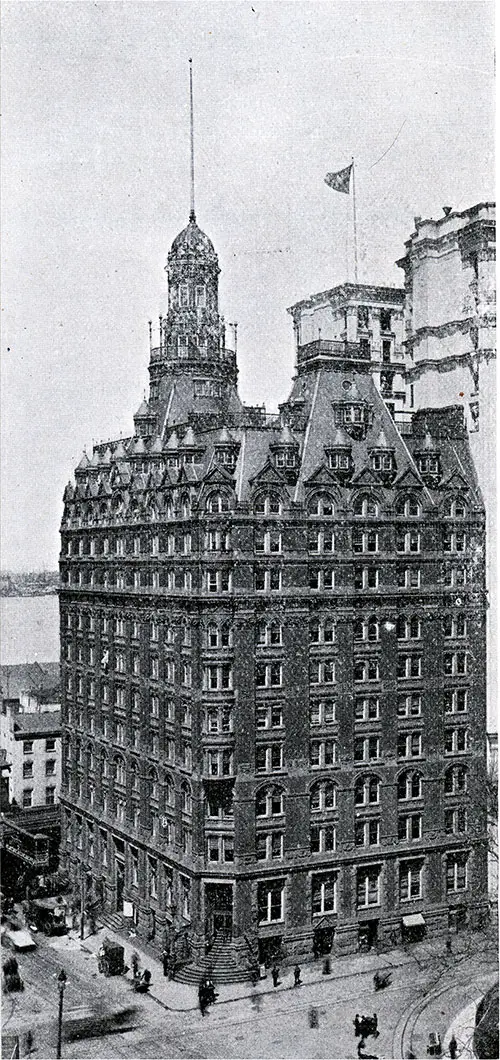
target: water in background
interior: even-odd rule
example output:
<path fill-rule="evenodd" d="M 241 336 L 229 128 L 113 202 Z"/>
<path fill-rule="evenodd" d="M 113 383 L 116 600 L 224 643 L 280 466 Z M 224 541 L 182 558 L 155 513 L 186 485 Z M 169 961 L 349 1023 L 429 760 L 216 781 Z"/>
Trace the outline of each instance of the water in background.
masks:
<path fill-rule="evenodd" d="M 4 665 L 10 665 L 29 662 L 54 662 L 59 660 L 59 605 L 58 595 L 27 597 L 0 597 L 0 662 Z"/>

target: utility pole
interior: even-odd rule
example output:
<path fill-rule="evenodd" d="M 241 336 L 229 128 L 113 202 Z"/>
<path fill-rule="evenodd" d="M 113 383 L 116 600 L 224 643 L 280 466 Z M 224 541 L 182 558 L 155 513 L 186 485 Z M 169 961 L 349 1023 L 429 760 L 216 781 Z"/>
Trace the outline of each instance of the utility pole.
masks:
<path fill-rule="evenodd" d="M 86 875 L 85 868 L 82 863 L 81 868 L 81 899 L 80 922 L 80 939 L 83 941 L 84 937 L 85 903 L 86 895 Z"/>
<path fill-rule="evenodd" d="M 64 991 L 67 979 L 64 969 L 61 970 L 58 976 L 59 1001 L 58 1014 L 58 1025 L 57 1048 L 56 1056 L 58 1060 L 60 1060 L 61 1056 L 62 1028 L 63 1007 L 64 995 Z"/>

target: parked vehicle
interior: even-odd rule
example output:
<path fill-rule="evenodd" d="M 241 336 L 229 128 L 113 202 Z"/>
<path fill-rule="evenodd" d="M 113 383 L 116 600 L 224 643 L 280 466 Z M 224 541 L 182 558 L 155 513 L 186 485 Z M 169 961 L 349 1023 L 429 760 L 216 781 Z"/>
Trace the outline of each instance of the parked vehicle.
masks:
<path fill-rule="evenodd" d="M 383 989 L 389 986 L 391 982 L 392 972 L 386 972 L 382 973 L 376 972 L 374 976 L 374 987 L 376 991 Z"/>
<path fill-rule="evenodd" d="M 63 1038 L 68 1041 L 84 1038 L 96 1037 L 118 1032 L 122 1033 L 135 1028 L 134 1017 L 137 1011 L 135 1006 L 126 1007 L 113 1012 L 96 1012 L 86 1005 L 69 1011 L 63 1020 L 62 1029 Z"/>
<path fill-rule="evenodd" d="M 1 926 L 1 942 L 3 946 L 20 951 L 25 951 L 35 949 L 37 944 L 30 932 L 22 927 L 16 922 L 9 921 Z"/>
<path fill-rule="evenodd" d="M 13 956 L 11 956 L 4 961 L 2 966 L 3 982 L 3 988 L 5 992 L 12 992 L 24 990 L 24 983 L 20 976 L 17 959 Z"/>
<path fill-rule="evenodd" d="M 43 931 L 47 936 L 65 934 L 67 930 L 66 923 L 66 906 L 57 897 L 46 897 L 32 900 L 29 904 L 28 911 L 28 919 L 38 930 Z"/>

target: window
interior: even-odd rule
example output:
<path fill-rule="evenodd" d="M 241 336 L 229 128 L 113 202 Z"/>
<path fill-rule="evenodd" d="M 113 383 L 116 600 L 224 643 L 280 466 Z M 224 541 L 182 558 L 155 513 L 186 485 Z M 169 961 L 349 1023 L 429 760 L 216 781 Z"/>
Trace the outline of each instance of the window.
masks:
<path fill-rule="evenodd" d="M 329 874 L 313 874 L 311 881 L 311 888 L 312 910 L 313 916 L 336 912 L 337 904 L 337 873 L 331 873 Z"/>
<path fill-rule="evenodd" d="M 29 754 L 33 753 L 33 741 L 31 740 L 27 740 L 23 741 L 23 753 L 25 754 Z M 50 748 L 46 746 L 46 750 Z M 47 742 L 46 740 L 46 745 L 47 745 L 48 740 Z"/>
<path fill-rule="evenodd" d="M 445 809 L 444 814 L 444 825 L 446 834 L 450 834 L 463 833 L 467 832 L 467 811 L 465 807 L 459 807 L 451 809 Z"/>
<path fill-rule="evenodd" d="M 232 585 L 232 576 L 230 571 L 226 569 L 220 570 L 212 570 L 205 573 L 205 587 L 209 593 L 218 593 L 231 591 Z"/>
<path fill-rule="evenodd" d="M 320 726 L 333 724 L 336 719 L 336 709 L 334 700 L 323 700 L 313 701 L 310 706 L 309 722 L 311 726 Z"/>
<path fill-rule="evenodd" d="M 260 569 L 255 570 L 255 590 L 263 592 L 276 591 L 280 591 L 282 586 L 282 578 L 281 569 L 274 567 L 268 570 Z"/>
<path fill-rule="evenodd" d="M 359 529 L 354 529 L 352 532 L 352 551 L 355 553 L 375 553 L 379 552 L 378 533 L 375 531 L 363 531 Z"/>
<path fill-rule="evenodd" d="M 267 833 L 258 831 L 256 834 L 256 860 L 263 860 L 281 859 L 283 856 L 283 845 L 284 837 L 282 831 L 274 831 Z"/>
<path fill-rule="evenodd" d="M 422 860 L 409 860 L 400 862 L 399 873 L 399 897 L 400 901 L 405 901 L 413 899 L 419 899 L 423 897 L 422 886 L 423 864 Z"/>
<path fill-rule="evenodd" d="M 443 634 L 445 638 L 461 638 L 466 636 L 467 632 L 467 624 L 465 616 L 462 614 L 456 614 L 454 615 L 446 615 L 443 620 Z"/>
<path fill-rule="evenodd" d="M 391 472 L 395 467 L 394 453 L 388 451 L 377 451 L 371 453 L 371 461 L 372 469 L 377 472 Z M 387 394 L 387 383 L 384 388 Z M 392 387 L 392 375 L 391 377 L 391 389 Z"/>
<path fill-rule="evenodd" d="M 282 625 L 278 622 L 261 622 L 256 626 L 257 634 L 257 644 L 263 646 L 276 646 L 282 644 Z"/>
<path fill-rule="evenodd" d="M 374 736 L 358 737 L 354 739 L 354 761 L 358 762 L 374 760 L 380 758 L 380 745 L 379 736 Z"/>
<path fill-rule="evenodd" d="M 449 498 L 445 504 L 444 509 L 444 516 L 451 518 L 458 518 L 462 519 L 466 517 L 467 513 L 467 508 L 463 498 Z"/>
<path fill-rule="evenodd" d="M 446 714 L 455 713 L 463 713 L 467 711 L 467 689 L 444 689 L 444 709 Z"/>
<path fill-rule="evenodd" d="M 322 493 L 311 496 L 308 505 L 308 513 L 312 516 L 317 516 L 330 518 L 334 516 L 335 512 L 334 502 L 328 494 Z"/>
<path fill-rule="evenodd" d="M 398 568 L 397 573 L 397 584 L 399 588 L 419 588 L 421 583 L 421 573 L 420 569 L 415 567 L 409 568 Z"/>
<path fill-rule="evenodd" d="M 197 285 L 195 288 L 195 302 L 196 308 L 206 308 L 206 289 L 205 285 Z"/>
<path fill-rule="evenodd" d="M 257 729 L 279 728 L 283 727 L 283 708 L 281 704 L 263 703 L 256 706 L 256 725 Z"/>
<path fill-rule="evenodd" d="M 335 684 L 335 660 L 311 660 L 309 664 L 309 677 L 311 684 Z"/>
<path fill-rule="evenodd" d="M 379 640 L 379 628 L 377 616 L 373 615 L 371 616 L 362 618 L 355 620 L 354 627 L 354 640 L 366 640 L 372 642 Z"/>
<path fill-rule="evenodd" d="M 358 495 L 353 502 L 353 511 L 355 515 L 369 517 L 374 517 L 378 516 L 378 504 L 375 498 L 369 495 Z"/>
<path fill-rule="evenodd" d="M 259 882 L 257 890 L 258 920 L 259 924 L 281 921 L 284 919 L 284 904 L 285 884 L 284 880 Z"/>
<path fill-rule="evenodd" d="M 23 778 L 32 778 L 34 774 L 33 773 L 33 761 L 28 761 L 23 763 Z"/>
<path fill-rule="evenodd" d="M 280 553 L 282 550 L 282 543 L 281 534 L 279 531 L 271 530 L 257 530 L 255 533 L 255 551 L 259 553 Z"/>
<path fill-rule="evenodd" d="M 447 754 L 454 754 L 468 751 L 468 731 L 464 728 L 445 728 L 444 736 L 445 752 Z"/>
<path fill-rule="evenodd" d="M 320 530 L 309 533 L 308 545 L 309 551 L 315 553 L 331 553 L 335 551 L 335 536 L 333 531 Z"/>
<path fill-rule="evenodd" d="M 422 817 L 420 813 L 400 816 L 398 820 L 398 839 L 401 841 L 407 841 L 418 840 L 422 838 Z"/>
<path fill-rule="evenodd" d="M 467 542 L 466 533 L 461 530 L 453 530 L 443 529 L 442 542 L 443 551 L 449 553 L 462 553 L 466 551 Z"/>
<path fill-rule="evenodd" d="M 336 847 L 336 830 L 334 824 L 321 824 L 323 825 L 310 824 L 310 847 L 311 853 L 322 853 L 334 851 Z"/>
<path fill-rule="evenodd" d="M 356 590 L 377 588 L 379 584 L 379 569 L 372 567 L 355 567 L 354 574 L 354 586 Z"/>
<path fill-rule="evenodd" d="M 410 733 L 401 733 L 398 735 L 397 748 L 398 757 L 403 758 L 419 757 L 422 753 L 422 734 L 419 732 L 414 732 Z"/>
<path fill-rule="evenodd" d="M 27 789 L 23 789 L 22 800 L 22 804 L 23 808 L 28 808 L 32 806 L 32 801 L 33 793 L 32 789 L 25 788 Z"/>
<path fill-rule="evenodd" d="M 463 891 L 467 889 L 467 863 L 468 857 L 467 853 L 455 853 L 447 856 L 446 863 L 446 889 L 448 893 Z"/>
<path fill-rule="evenodd" d="M 380 868 L 376 867 L 368 869 L 357 869 L 357 907 L 361 908 L 378 905 L 380 901 Z"/>
<path fill-rule="evenodd" d="M 366 846 L 379 845 L 380 841 L 380 819 L 373 817 L 365 819 L 358 819 L 355 821 L 354 836 L 355 846 Z"/>
<path fill-rule="evenodd" d="M 206 507 L 207 513 L 216 514 L 229 511 L 230 509 L 230 500 L 228 494 L 213 493 L 207 498 Z"/>
<path fill-rule="evenodd" d="M 55 788 L 51 786 L 47 786 L 45 789 L 45 805 L 55 805 Z"/>
<path fill-rule="evenodd" d="M 272 772 L 281 770 L 283 767 L 283 745 L 279 743 L 271 744 L 257 744 L 255 754 L 255 763 L 256 773 Z"/>
<path fill-rule="evenodd" d="M 223 836 L 212 834 L 207 836 L 207 858 L 209 862 L 234 862 L 234 839 L 230 836 Z"/>
<path fill-rule="evenodd" d="M 204 667 L 203 688 L 208 691 L 225 690 L 232 688 L 232 666 L 229 664 L 218 664 L 216 665 L 209 665 Z"/>
<path fill-rule="evenodd" d="M 282 503 L 278 494 L 274 493 L 260 495 L 255 501 L 254 506 L 255 515 L 267 515 L 276 516 L 281 514 L 282 510 Z"/>
<path fill-rule="evenodd" d="M 416 529 L 412 529 L 396 528 L 396 551 L 399 553 L 419 553 L 421 549 L 420 532 Z"/>
<path fill-rule="evenodd" d="M 322 780 L 312 785 L 310 795 L 310 810 L 312 814 L 329 812 L 336 809 L 336 786 L 332 781 Z"/>
<path fill-rule="evenodd" d="M 322 569 L 314 568 L 310 570 L 309 577 L 309 587 L 313 590 L 323 590 L 327 591 L 333 589 L 335 586 L 335 573 L 333 569 Z"/>
<path fill-rule="evenodd" d="M 328 465 L 332 470 L 339 471 L 349 471 L 351 466 L 351 453 L 350 449 L 339 449 L 337 450 L 331 450 L 327 452 L 328 460 Z"/>
<path fill-rule="evenodd" d="M 421 693 L 414 693 L 407 695 L 403 694 L 398 696 L 398 717 L 412 717 L 421 715 Z"/>
<path fill-rule="evenodd" d="M 357 321 L 358 329 L 366 330 L 369 326 L 369 309 L 365 306 L 359 305 L 357 308 Z"/>
<path fill-rule="evenodd" d="M 357 696 L 355 702 L 355 716 L 356 720 L 361 721 L 377 720 L 379 717 L 379 698 L 374 696 L 362 697 Z"/>
<path fill-rule="evenodd" d="M 234 773 L 233 758 L 233 753 L 231 749 L 225 749 L 209 750 L 206 755 L 206 771 L 209 776 L 230 776 Z"/>
<path fill-rule="evenodd" d="M 398 679 L 408 679 L 421 677 L 422 669 L 421 665 L 422 661 L 422 657 L 419 655 L 412 654 L 414 655 L 398 655 L 397 670 L 397 675 Z"/>
<path fill-rule="evenodd" d="M 396 506 L 396 513 L 399 515 L 409 517 L 417 517 L 421 516 L 421 506 L 419 501 L 416 497 L 409 495 L 411 496 L 404 496 L 397 499 Z"/>
<path fill-rule="evenodd" d="M 378 777 L 374 775 L 365 775 L 357 778 L 355 782 L 354 802 L 356 806 L 365 805 L 375 805 L 380 803 L 380 781 Z"/>
<path fill-rule="evenodd" d="M 397 620 L 397 636 L 398 640 L 417 639 L 421 639 L 421 619 L 416 615 L 412 615 L 411 617 L 400 615 Z"/>
<path fill-rule="evenodd" d="M 280 687 L 282 684 L 282 666 L 281 662 L 257 662 L 255 668 L 255 679 L 257 688 L 274 687 Z"/>
<path fill-rule="evenodd" d="M 260 790 L 256 795 L 255 810 L 257 817 L 264 817 L 281 816 L 284 812 L 284 799 L 282 789 L 275 787 L 268 787 Z"/>
<path fill-rule="evenodd" d="M 381 331 L 391 331 L 391 320 L 392 314 L 390 309 L 381 308 L 380 311 L 380 327 Z"/>
<path fill-rule="evenodd" d="M 327 740 L 314 740 L 310 742 L 310 763 L 313 768 L 325 768 L 334 765 L 336 761 L 336 741 L 329 739 Z"/>
<path fill-rule="evenodd" d="M 358 659 L 360 658 L 354 660 L 354 681 L 358 683 L 362 683 L 370 681 L 379 681 L 379 664 L 378 659 L 374 658 Z"/>
<path fill-rule="evenodd" d="M 468 661 L 466 652 L 457 652 L 453 653 L 445 653 L 443 657 L 443 666 L 445 675 L 465 675 L 468 671 L 467 661 Z"/>
<path fill-rule="evenodd" d="M 210 530 L 205 535 L 205 550 L 212 552 L 229 552 L 231 549 L 231 541 L 229 531 Z"/>
<path fill-rule="evenodd" d="M 55 775 L 56 771 L 56 759 L 47 759 L 45 763 L 45 776 L 51 776 Z"/>

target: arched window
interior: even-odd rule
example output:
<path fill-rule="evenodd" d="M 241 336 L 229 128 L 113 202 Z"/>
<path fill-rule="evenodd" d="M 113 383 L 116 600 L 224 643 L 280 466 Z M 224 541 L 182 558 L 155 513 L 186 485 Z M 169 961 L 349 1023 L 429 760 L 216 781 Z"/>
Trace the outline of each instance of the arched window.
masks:
<path fill-rule="evenodd" d="M 453 498 L 449 498 L 445 501 L 444 510 L 444 514 L 446 517 L 460 519 L 466 517 L 467 511 L 467 507 L 462 497 L 454 497 Z"/>
<path fill-rule="evenodd" d="M 191 514 L 191 507 L 189 495 L 186 494 L 181 497 L 181 514 L 183 518 L 189 518 Z"/>
<path fill-rule="evenodd" d="M 379 625 L 377 615 L 373 615 L 366 618 L 360 618 L 355 620 L 354 627 L 354 640 L 366 640 L 371 642 L 378 641 L 379 637 Z"/>
<path fill-rule="evenodd" d="M 408 495 L 399 497 L 396 502 L 396 514 L 407 517 L 419 517 L 421 514 L 421 506 L 418 498 L 413 495 Z"/>
<path fill-rule="evenodd" d="M 257 645 L 278 646 L 282 644 L 282 624 L 277 620 L 266 621 L 259 622 L 256 628 L 257 640 Z"/>
<path fill-rule="evenodd" d="M 399 776 L 397 783 L 397 796 L 399 801 L 403 801 L 422 798 L 422 774 L 417 771 L 406 771 Z"/>
<path fill-rule="evenodd" d="M 399 615 L 397 619 L 397 640 L 417 639 L 421 639 L 421 618 L 417 615 L 408 616 L 404 615 Z"/>
<path fill-rule="evenodd" d="M 188 814 L 192 814 L 192 795 L 190 786 L 187 782 L 183 782 L 181 786 L 181 802 L 182 812 Z"/>
<path fill-rule="evenodd" d="M 150 798 L 158 801 L 159 795 L 159 787 L 158 774 L 155 768 L 150 770 L 148 777 Z"/>
<path fill-rule="evenodd" d="M 354 796 L 355 805 L 374 805 L 380 803 L 380 780 L 377 775 L 367 774 L 357 778 L 355 783 Z"/>
<path fill-rule="evenodd" d="M 444 794 L 458 794 L 467 792 L 467 770 L 465 766 L 451 766 L 446 772 L 444 778 Z"/>
<path fill-rule="evenodd" d="M 167 774 L 164 781 L 164 802 L 167 807 L 173 807 L 175 804 L 175 790 L 173 781 L 171 776 Z"/>
<path fill-rule="evenodd" d="M 368 494 L 360 494 L 354 499 L 353 506 L 353 513 L 358 516 L 373 517 L 378 516 L 379 510 L 378 504 L 375 498 Z"/>
<path fill-rule="evenodd" d="M 101 762 L 102 778 L 108 778 L 109 774 L 109 766 L 108 757 L 106 751 L 103 749 L 101 753 Z"/>
<path fill-rule="evenodd" d="M 255 804 L 255 809 L 256 817 L 266 817 L 279 816 L 284 813 L 284 807 L 283 790 L 276 786 L 269 786 L 259 790 L 256 795 Z"/>
<path fill-rule="evenodd" d="M 134 760 L 132 760 L 130 766 L 131 790 L 136 793 L 139 789 L 139 772 L 138 763 Z"/>
<path fill-rule="evenodd" d="M 333 517 L 335 514 L 335 508 L 333 500 L 327 493 L 317 493 L 310 498 L 308 504 L 308 512 L 310 516 L 327 517 Z"/>
<path fill-rule="evenodd" d="M 254 501 L 254 512 L 258 515 L 279 516 L 282 512 L 282 503 L 279 494 L 272 492 L 260 494 Z"/>
<path fill-rule="evenodd" d="M 311 813 L 317 813 L 335 810 L 336 806 L 336 785 L 331 781 L 326 780 L 319 781 L 312 786 L 310 792 L 310 809 Z"/>
<path fill-rule="evenodd" d="M 114 779 L 116 784 L 121 785 L 125 785 L 125 768 L 123 759 L 121 756 L 117 756 L 114 760 Z"/>
<path fill-rule="evenodd" d="M 229 498 L 227 494 L 217 492 L 209 495 L 206 504 L 206 509 L 209 513 L 214 514 L 225 512 L 230 510 Z"/>

